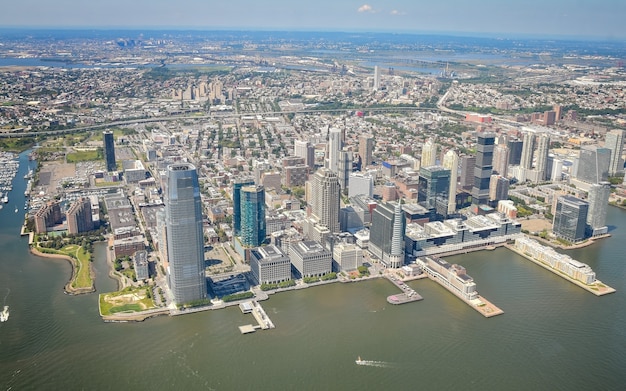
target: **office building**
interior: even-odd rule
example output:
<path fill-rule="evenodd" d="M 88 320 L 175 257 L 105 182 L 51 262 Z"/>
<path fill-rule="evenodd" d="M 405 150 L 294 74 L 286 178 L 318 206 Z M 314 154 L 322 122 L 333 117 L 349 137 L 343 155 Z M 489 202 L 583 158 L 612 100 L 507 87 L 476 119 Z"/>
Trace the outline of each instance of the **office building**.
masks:
<path fill-rule="evenodd" d="M 254 283 L 258 285 L 265 284 L 271 284 L 283 282 L 291 279 L 291 262 L 288 256 L 278 247 L 272 244 L 266 246 L 255 248 L 250 251 L 250 265 L 251 275 Z"/>
<path fill-rule="evenodd" d="M 509 150 L 509 165 L 520 165 L 521 161 L 521 158 L 523 150 L 523 140 L 510 139 L 512 140 L 507 140 L 506 144 Z"/>
<path fill-rule="evenodd" d="M 372 211 L 372 224 L 370 230 L 370 234 L 369 251 L 385 265 L 385 267 L 394 268 L 402 267 L 403 261 L 403 247 L 405 219 L 400 203 L 381 203 Z"/>
<path fill-rule="evenodd" d="M 380 88 L 380 80 L 381 78 L 380 69 L 378 65 L 377 64 L 374 68 L 374 74 L 373 87 L 373 91 L 378 91 Z"/>
<path fill-rule="evenodd" d="M 339 159 L 339 154 L 341 150 L 342 146 L 341 137 L 341 130 L 336 128 L 331 128 L 328 133 L 327 154 L 326 153 L 327 161 L 327 166 L 333 173 L 338 173 Z"/>
<path fill-rule="evenodd" d="M 489 193 L 489 184 L 493 169 L 492 163 L 493 161 L 493 153 L 495 141 L 495 135 L 492 133 L 479 133 L 476 146 L 477 151 L 476 156 L 476 161 L 474 171 L 474 183 L 472 189 L 472 203 L 475 205 L 483 205 L 488 203 Z"/>
<path fill-rule="evenodd" d="M 510 153 L 509 148 L 505 145 L 498 145 L 494 147 L 493 168 L 494 172 L 504 177 L 506 177 L 508 173 L 509 157 Z"/>
<path fill-rule="evenodd" d="M 175 303 L 182 304 L 207 298 L 207 288 L 204 263 L 204 245 L 201 198 L 196 168 L 192 164 L 183 163 L 167 166 L 167 188 L 165 194 L 165 211 L 168 260 L 168 281 Z"/>
<path fill-rule="evenodd" d="M 418 195 L 418 201 L 427 208 L 432 209 L 436 209 L 438 214 L 445 216 L 447 215 L 448 205 L 448 194 L 450 186 L 450 171 L 440 166 L 434 166 L 426 167 L 422 166 L 420 169 Z"/>
<path fill-rule="evenodd" d="M 294 155 L 304 159 L 304 164 L 312 170 L 314 169 L 315 165 L 315 149 L 313 145 L 307 141 L 295 140 L 294 143 Z"/>
<path fill-rule="evenodd" d="M 361 159 L 362 165 L 362 171 L 366 167 L 372 164 L 373 161 L 372 156 L 373 156 L 374 142 L 373 136 L 369 135 L 359 135 L 359 155 Z"/>
<path fill-rule="evenodd" d="M 459 183 L 462 189 L 467 190 L 471 190 L 474 184 L 474 169 L 476 162 L 476 157 L 467 155 L 460 158 L 460 167 L 461 167 Z"/>
<path fill-rule="evenodd" d="M 91 210 L 91 201 L 87 198 L 82 198 L 75 201 L 70 207 L 66 213 L 66 217 L 69 234 L 77 234 L 92 231 L 94 227 Z"/>
<path fill-rule="evenodd" d="M 607 181 L 611 156 L 611 150 L 607 148 L 602 148 L 595 145 L 586 145 L 581 148 L 579 158 L 577 162 L 576 169 L 575 178 L 583 182 L 591 184 Z"/>
<path fill-rule="evenodd" d="M 241 228 L 240 235 L 242 247 L 258 247 L 265 241 L 266 233 L 265 206 L 265 188 L 261 185 L 251 185 L 242 187 L 240 197 L 241 209 L 240 213 L 241 219 Z"/>
<path fill-rule="evenodd" d="M 588 236 L 595 236 L 608 233 L 608 228 L 606 225 L 606 218 L 608 211 L 608 205 L 611 187 L 610 182 L 601 182 L 591 186 L 588 192 L 588 198 L 589 208 L 586 222 L 588 226 Z"/>
<path fill-rule="evenodd" d="M 103 131 L 104 151 L 106 168 L 109 172 L 117 170 L 115 154 L 114 137 L 113 132 L 109 131 Z"/>
<path fill-rule="evenodd" d="M 490 179 L 489 202 L 491 206 L 496 207 L 499 200 L 508 200 L 508 194 L 510 182 L 508 179 L 500 175 L 492 175 Z"/>
<path fill-rule="evenodd" d="M 362 173 L 351 173 L 349 176 L 348 194 L 349 198 L 359 195 L 365 195 L 369 197 L 373 197 L 374 183 L 374 179 L 372 175 L 368 173 Z"/>
<path fill-rule="evenodd" d="M 254 185 L 254 181 L 250 178 L 243 179 L 235 180 L 233 187 L 233 195 L 232 193 L 233 201 L 233 233 L 236 237 L 240 235 L 241 227 L 241 188 L 247 186 Z"/>
<path fill-rule="evenodd" d="M 149 278 L 149 271 L 148 256 L 147 251 L 144 250 L 140 251 L 136 251 L 133 255 L 132 259 L 137 281 L 141 281 Z"/>
<path fill-rule="evenodd" d="M 332 233 L 339 232 L 340 187 L 338 179 L 336 174 L 330 170 L 325 168 L 319 170 L 313 175 L 311 187 L 312 188 L 311 207 L 311 212 L 317 220 L 319 225 L 325 227 Z"/>
<path fill-rule="evenodd" d="M 456 210 L 456 197 L 458 177 L 459 163 L 459 158 L 457 153 L 453 150 L 448 150 L 444 156 L 443 163 L 444 168 L 450 171 L 449 187 L 448 194 L 448 205 L 447 214 L 453 214 Z"/>
<path fill-rule="evenodd" d="M 605 148 L 608 148 L 611 152 L 611 156 L 609 168 L 609 175 L 614 176 L 619 175 L 624 172 L 624 161 L 622 157 L 623 148 L 624 144 L 624 130 L 620 129 L 615 129 L 610 131 L 606 134 L 605 143 Z"/>
<path fill-rule="evenodd" d="M 571 242 L 577 242 L 586 238 L 586 224 L 589 207 L 588 203 L 576 197 L 566 195 L 560 196 L 557 200 L 556 209 L 554 217 L 553 231 L 556 236 Z"/>
<path fill-rule="evenodd" d="M 348 194 L 348 189 L 349 177 L 352 171 L 353 155 L 351 151 L 339 151 L 338 169 L 337 173 L 341 190 L 344 194 Z"/>
<path fill-rule="evenodd" d="M 350 271 L 356 269 L 363 264 L 363 249 L 355 244 L 339 242 L 333 246 L 333 260 L 337 270 L 340 271 Z"/>
<path fill-rule="evenodd" d="M 548 133 L 543 133 L 539 135 L 537 144 L 535 169 L 537 172 L 537 182 L 545 181 L 550 173 L 547 168 L 549 153 L 550 139 Z"/>
<path fill-rule="evenodd" d="M 322 276 L 332 271 L 332 254 L 319 243 L 314 241 L 303 241 L 293 244 L 289 248 L 289 255 L 295 273 L 300 277 Z"/>

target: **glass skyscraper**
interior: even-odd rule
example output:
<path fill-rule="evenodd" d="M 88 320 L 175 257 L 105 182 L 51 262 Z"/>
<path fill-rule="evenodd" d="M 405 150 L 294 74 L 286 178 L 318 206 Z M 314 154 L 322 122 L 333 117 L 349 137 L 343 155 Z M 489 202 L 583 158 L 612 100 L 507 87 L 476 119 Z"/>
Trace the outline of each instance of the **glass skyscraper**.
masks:
<path fill-rule="evenodd" d="M 204 263 L 204 243 L 201 200 L 197 172 L 195 166 L 185 163 L 167 166 L 167 188 L 165 194 L 165 212 L 168 259 L 168 282 L 176 303 L 181 304 L 207 298 L 207 288 Z"/>
<path fill-rule="evenodd" d="M 104 151 L 106 166 L 107 171 L 111 172 L 112 171 L 116 171 L 117 168 L 116 163 L 114 145 L 114 137 L 113 132 L 109 131 L 105 131 L 103 134 L 104 147 Z"/>
<path fill-rule="evenodd" d="M 476 205 L 483 205 L 488 203 L 489 195 L 489 184 L 493 169 L 493 155 L 495 140 L 495 135 L 492 133 L 480 133 L 478 136 L 476 148 L 477 149 L 476 160 L 474 170 L 474 182 L 472 190 L 472 203 Z"/>
<path fill-rule="evenodd" d="M 586 238 L 586 222 L 589 209 L 589 203 L 575 197 L 566 195 L 558 198 L 555 213 L 553 227 L 553 231 L 556 236 L 567 240 L 571 242 L 577 242 Z"/>
<path fill-rule="evenodd" d="M 241 229 L 241 188 L 247 186 L 254 185 L 254 181 L 250 178 L 245 179 L 240 179 L 235 181 L 233 187 L 233 230 L 235 236 L 239 236 Z"/>
<path fill-rule="evenodd" d="M 240 232 L 241 242 L 244 247 L 258 247 L 264 242 L 266 235 L 265 204 L 265 191 L 263 185 L 251 185 L 242 187 L 240 191 L 240 202 L 241 230 Z"/>

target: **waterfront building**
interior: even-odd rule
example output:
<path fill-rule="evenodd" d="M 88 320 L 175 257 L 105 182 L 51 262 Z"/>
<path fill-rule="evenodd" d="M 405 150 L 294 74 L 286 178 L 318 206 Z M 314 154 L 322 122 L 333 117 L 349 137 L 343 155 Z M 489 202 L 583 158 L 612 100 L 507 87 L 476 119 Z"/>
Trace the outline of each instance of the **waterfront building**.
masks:
<path fill-rule="evenodd" d="M 495 146 L 494 150 L 493 165 L 494 172 L 504 177 L 506 177 L 508 173 L 509 157 L 510 152 L 508 147 L 506 145 L 502 145 L 498 144 L 500 145 Z"/>
<path fill-rule="evenodd" d="M 106 167 L 107 171 L 111 172 L 117 170 L 115 154 L 114 135 L 112 131 L 104 131 L 103 134 L 104 151 Z"/>
<path fill-rule="evenodd" d="M 147 251 L 144 250 L 140 251 L 136 251 L 133 255 L 133 264 L 136 275 L 136 280 L 141 281 L 149 278 L 149 271 L 148 256 Z"/>
<path fill-rule="evenodd" d="M 61 210 L 61 203 L 53 201 L 48 203 L 43 206 L 36 212 L 34 217 L 35 227 L 35 233 L 45 233 L 49 228 L 62 223 L 63 217 Z"/>
<path fill-rule="evenodd" d="M 608 175 L 611 156 L 611 150 L 607 148 L 602 148 L 595 145 L 585 145 L 581 147 L 580 155 L 575 168 L 575 178 L 583 182 L 590 184 L 594 184 L 608 180 Z"/>
<path fill-rule="evenodd" d="M 359 135 L 359 155 L 361 159 L 362 163 L 362 171 L 366 167 L 371 165 L 373 160 L 372 159 L 374 144 L 374 140 L 372 135 Z"/>
<path fill-rule="evenodd" d="M 264 284 L 271 284 L 291 280 L 291 262 L 288 256 L 276 245 L 271 244 L 266 246 L 255 248 L 250 251 L 250 265 L 251 275 L 255 284 L 259 285 Z"/>
<path fill-rule="evenodd" d="M 289 256 L 295 272 L 301 277 L 321 276 L 332 271 L 332 254 L 322 246 L 319 242 L 311 241 L 301 241 L 290 246 L 289 251 Z"/>
<path fill-rule="evenodd" d="M 233 200 L 233 233 L 236 237 L 240 235 L 241 227 L 241 187 L 247 186 L 254 185 L 254 181 L 250 178 L 236 179 L 233 185 L 233 192 L 232 196 Z"/>
<path fill-rule="evenodd" d="M 468 301 L 473 300 L 478 298 L 478 293 L 476 289 L 476 285 L 472 277 L 466 274 L 466 269 L 462 266 L 455 264 L 450 264 L 442 259 L 434 257 L 426 257 L 422 259 L 418 259 L 417 263 L 422 266 L 424 271 L 458 296 Z"/>
<path fill-rule="evenodd" d="M 480 133 L 478 135 L 476 147 L 477 148 L 476 161 L 474 171 L 474 182 L 472 190 L 472 203 L 475 205 L 483 205 L 488 203 L 489 193 L 489 183 L 493 168 L 492 164 L 495 139 L 495 135 L 492 133 Z"/>
<path fill-rule="evenodd" d="M 607 148 L 611 151 L 611 155 L 609 169 L 609 175 L 614 176 L 618 175 L 624 172 L 624 161 L 622 155 L 624 144 L 624 129 L 615 129 L 608 132 L 605 137 L 605 148 Z"/>
<path fill-rule="evenodd" d="M 80 198 L 72 204 L 66 213 L 66 217 L 69 234 L 77 234 L 92 231 L 94 227 L 91 210 L 91 202 L 89 198 Z"/>
<path fill-rule="evenodd" d="M 553 231 L 556 236 L 572 242 L 577 242 L 586 238 L 586 223 L 589 207 L 588 203 L 576 197 L 567 195 L 561 196 L 557 200 L 556 208 L 554 216 Z"/>
<path fill-rule="evenodd" d="M 336 270 L 341 272 L 354 270 L 363 264 L 363 249 L 354 243 L 346 243 L 340 242 L 333 245 L 333 261 L 336 266 Z"/>
<path fill-rule="evenodd" d="M 552 247 L 544 246 L 524 235 L 516 238 L 514 247 L 519 251 L 526 254 L 535 259 L 542 262 L 572 278 L 588 285 L 593 284 L 596 280 L 596 274 L 588 265 L 573 259 L 568 255 L 557 253 Z"/>
<path fill-rule="evenodd" d="M 606 225 L 606 218 L 608 210 L 608 205 L 611 188 L 611 184 L 608 182 L 601 182 L 591 186 L 588 192 L 588 196 L 589 208 L 586 222 L 588 226 L 588 236 L 595 236 L 608 233 L 608 228 Z"/>
<path fill-rule="evenodd" d="M 169 265 L 168 266 L 168 282 L 176 303 L 181 304 L 207 298 L 207 285 L 204 268 L 204 243 L 202 219 L 202 207 L 197 172 L 194 165 L 186 163 L 181 163 L 167 166 L 167 188 L 165 194 L 166 234 Z"/>
<path fill-rule="evenodd" d="M 338 179 L 336 174 L 329 169 L 321 168 L 314 174 L 312 179 L 311 212 L 317 220 L 319 225 L 326 227 L 332 233 L 339 231 L 340 188 Z"/>
<path fill-rule="evenodd" d="M 370 231 L 369 251 L 383 263 L 386 267 L 393 268 L 401 267 L 403 263 L 403 254 L 402 243 L 404 235 L 405 221 L 405 217 L 402 211 L 402 207 L 399 203 L 382 203 L 377 206 L 372 213 L 372 223 Z"/>
<path fill-rule="evenodd" d="M 241 244 L 245 247 L 258 247 L 265 241 L 266 233 L 265 206 L 265 188 L 261 185 L 249 185 L 241 188 L 240 193 L 240 198 L 241 208 L 240 212 L 241 220 L 241 232 L 240 230 Z"/>
<path fill-rule="evenodd" d="M 420 163 L 420 167 L 428 167 L 436 165 L 437 153 L 437 144 L 430 139 L 422 146 L 422 151 Z"/>
<path fill-rule="evenodd" d="M 458 177 L 459 163 L 459 157 L 455 150 L 450 149 L 444 156 L 443 163 L 444 168 L 450 171 L 449 187 L 448 194 L 448 205 L 447 214 L 453 214 L 456 210 L 456 198 Z"/>

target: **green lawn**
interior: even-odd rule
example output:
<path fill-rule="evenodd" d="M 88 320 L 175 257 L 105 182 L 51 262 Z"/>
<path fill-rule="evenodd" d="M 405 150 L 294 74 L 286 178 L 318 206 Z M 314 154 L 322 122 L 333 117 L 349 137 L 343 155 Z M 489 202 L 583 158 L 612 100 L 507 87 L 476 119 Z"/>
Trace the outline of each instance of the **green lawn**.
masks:
<path fill-rule="evenodd" d="M 92 161 L 103 160 L 102 152 L 99 150 L 92 151 L 78 151 L 66 154 L 66 159 L 68 163 L 72 163 L 88 161 Z"/>
<path fill-rule="evenodd" d="M 93 284 L 90 271 L 90 253 L 86 251 L 80 246 L 74 244 L 65 246 L 59 250 L 57 250 L 46 248 L 38 248 L 42 252 L 52 254 L 60 254 L 70 256 L 74 261 L 74 267 L 76 268 L 76 272 L 74 278 L 71 283 L 72 287 L 77 289 L 82 288 L 90 288 Z"/>
<path fill-rule="evenodd" d="M 129 287 L 121 291 L 100 294 L 99 298 L 100 312 L 104 316 L 122 312 L 138 312 L 150 309 L 156 308 L 156 306 L 153 299 L 146 296 L 146 287 Z"/>

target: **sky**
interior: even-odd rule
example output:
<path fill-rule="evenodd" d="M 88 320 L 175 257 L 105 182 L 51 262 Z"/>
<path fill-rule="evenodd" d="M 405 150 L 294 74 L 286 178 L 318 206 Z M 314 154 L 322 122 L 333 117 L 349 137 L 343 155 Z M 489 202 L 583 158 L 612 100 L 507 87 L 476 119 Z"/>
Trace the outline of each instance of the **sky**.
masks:
<path fill-rule="evenodd" d="M 166 0 L 23 0 L 17 1 L 1 0 L 10 4 L 0 6 L 0 27 L 75 28 L 159 28 L 216 30 L 220 29 L 338 31 L 460 33 L 480 35 L 487 34 L 506 36 L 534 35 L 548 37 L 586 37 L 598 39 L 626 39 L 626 0 L 368 0 Z"/>

